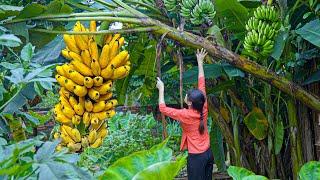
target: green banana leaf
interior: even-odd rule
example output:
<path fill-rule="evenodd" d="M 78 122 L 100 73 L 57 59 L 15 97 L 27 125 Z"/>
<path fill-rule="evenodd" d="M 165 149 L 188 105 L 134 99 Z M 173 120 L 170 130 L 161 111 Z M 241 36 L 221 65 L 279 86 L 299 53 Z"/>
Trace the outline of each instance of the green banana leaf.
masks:
<path fill-rule="evenodd" d="M 241 179 L 243 180 L 267 180 L 269 179 L 264 176 L 258 175 L 249 175 L 251 176 L 247 176 L 243 178 Z"/>
<path fill-rule="evenodd" d="M 210 136 L 210 143 L 213 153 L 215 163 L 216 163 L 219 170 L 219 171 L 224 172 L 226 171 L 225 157 L 223 143 L 223 136 L 219 127 L 215 122 L 213 119 L 212 122 Z"/>
<path fill-rule="evenodd" d="M 148 171 L 147 169 L 151 167 L 150 172 L 153 164 L 154 165 L 157 163 L 170 161 L 172 158 L 172 150 L 166 146 L 168 139 L 165 140 L 165 141 L 159 144 L 154 146 L 149 150 L 145 150 L 137 152 L 134 153 L 130 155 L 119 159 L 106 170 L 103 175 L 99 177 L 99 179 L 126 180 L 132 179 L 135 176 L 141 172 L 143 177 L 144 174 L 148 174 L 147 172 L 143 173 L 144 170 Z M 171 172 L 170 167 L 168 170 L 167 168 L 164 164 L 160 165 L 160 164 L 157 166 L 165 167 L 164 173 Z"/>
<path fill-rule="evenodd" d="M 227 169 L 227 170 L 229 177 L 230 175 L 233 179 L 234 180 L 241 180 L 246 177 L 251 175 L 255 175 L 255 173 L 253 173 L 253 172 L 241 167 L 231 166 Z"/>
<path fill-rule="evenodd" d="M 299 172 L 299 179 L 302 180 L 314 180 L 319 179 L 320 175 L 320 162 L 318 161 L 310 161 L 302 166 Z"/>
<path fill-rule="evenodd" d="M 263 140 L 267 135 L 268 129 L 268 122 L 264 114 L 260 108 L 254 107 L 252 111 L 244 118 L 244 122 L 247 127 L 251 133 L 255 138 L 259 140 Z"/>
<path fill-rule="evenodd" d="M 174 179 L 174 178 L 186 164 L 186 161 L 187 155 L 184 155 L 184 156 L 175 161 L 166 161 L 157 163 L 152 165 L 145 169 L 141 171 L 132 178 L 134 180 L 146 180 L 144 179 L 153 180 L 165 180 Z"/>

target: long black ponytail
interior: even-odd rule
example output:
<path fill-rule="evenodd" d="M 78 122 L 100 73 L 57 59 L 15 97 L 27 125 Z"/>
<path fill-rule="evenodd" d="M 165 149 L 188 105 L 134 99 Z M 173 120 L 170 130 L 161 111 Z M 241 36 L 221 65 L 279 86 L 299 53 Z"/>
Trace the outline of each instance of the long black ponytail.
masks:
<path fill-rule="evenodd" d="M 204 121 L 203 112 L 203 108 L 205 101 L 205 97 L 203 93 L 198 89 L 192 89 L 194 90 L 190 90 L 187 94 L 188 99 L 192 104 L 192 108 L 196 110 L 200 113 L 200 124 L 198 129 L 199 129 L 200 134 L 203 134 L 204 132 Z"/>

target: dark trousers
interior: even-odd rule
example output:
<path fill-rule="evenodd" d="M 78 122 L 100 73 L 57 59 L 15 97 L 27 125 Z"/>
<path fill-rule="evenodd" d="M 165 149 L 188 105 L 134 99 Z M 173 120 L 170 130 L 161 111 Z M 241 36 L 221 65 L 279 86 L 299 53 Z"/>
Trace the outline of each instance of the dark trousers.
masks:
<path fill-rule="evenodd" d="M 187 166 L 188 180 L 212 180 L 213 162 L 213 155 L 210 147 L 208 150 L 202 153 L 198 154 L 193 154 L 189 153 L 188 155 L 187 162 Z"/>

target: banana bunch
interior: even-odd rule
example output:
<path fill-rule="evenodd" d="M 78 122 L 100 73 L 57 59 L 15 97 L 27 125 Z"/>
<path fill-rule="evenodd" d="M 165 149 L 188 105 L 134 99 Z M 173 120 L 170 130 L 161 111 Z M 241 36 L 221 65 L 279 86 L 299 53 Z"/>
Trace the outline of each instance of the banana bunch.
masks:
<path fill-rule="evenodd" d="M 198 0 L 182 0 L 180 4 L 181 9 L 180 11 L 180 15 L 184 17 L 186 20 L 190 20 L 192 11 L 198 2 Z"/>
<path fill-rule="evenodd" d="M 254 11 L 254 16 L 249 19 L 246 25 L 246 29 L 248 32 L 245 38 L 244 45 L 244 49 L 247 54 L 256 59 L 268 57 L 272 53 L 274 45 L 274 39 L 278 32 L 281 26 L 278 11 L 272 6 L 267 6 L 263 5 L 259 7 Z"/>
<path fill-rule="evenodd" d="M 165 6 L 167 10 L 168 11 L 172 11 L 176 10 L 177 6 L 177 0 L 165 0 L 163 1 Z"/>
<path fill-rule="evenodd" d="M 71 61 L 55 68 L 58 73 L 54 76 L 61 87 L 59 91 L 59 103 L 55 105 L 54 110 L 55 120 L 60 123 L 60 131 L 54 134 L 54 138 L 61 138 L 61 144 L 57 147 L 57 151 L 63 147 L 68 147 L 70 151 L 77 152 L 83 151 L 84 148 L 89 147 L 96 148 L 100 146 L 108 133 L 107 128 L 107 120 L 116 114 L 115 107 L 118 103 L 117 100 L 112 98 L 113 95 L 111 91 L 114 80 L 124 78 L 130 71 L 131 64 L 129 60 L 130 56 L 126 50 L 121 50 L 125 40 L 120 34 L 110 35 L 105 35 L 104 40 L 104 45 L 100 48 L 97 44 L 94 36 L 88 35 L 63 35 L 66 46 L 61 52 L 62 56 Z M 73 30 L 77 32 L 92 32 L 97 31 L 96 22 L 90 20 L 90 28 L 85 28 L 80 22 L 76 22 Z"/>
<path fill-rule="evenodd" d="M 215 16 L 216 12 L 213 5 L 212 1 L 208 0 L 200 0 L 198 4 L 196 5 L 192 11 L 191 16 L 191 23 L 195 25 L 200 25 L 206 22 L 211 22 Z"/>

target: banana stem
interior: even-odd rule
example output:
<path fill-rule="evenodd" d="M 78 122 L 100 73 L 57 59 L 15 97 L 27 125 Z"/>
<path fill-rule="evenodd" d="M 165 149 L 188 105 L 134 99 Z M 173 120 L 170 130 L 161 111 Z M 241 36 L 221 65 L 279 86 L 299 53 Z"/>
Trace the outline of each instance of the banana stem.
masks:
<path fill-rule="evenodd" d="M 149 9 L 159 14 L 161 14 L 161 12 L 157 9 L 153 7 L 152 6 L 139 1 L 133 0 L 124 0 L 129 3 L 138 4 L 147 8 L 148 9 Z"/>
<path fill-rule="evenodd" d="M 47 19 L 48 21 L 61 22 L 79 21 L 89 21 L 91 20 L 102 21 L 121 22 L 136 24 L 148 25 L 146 21 L 142 18 L 134 18 L 120 17 L 116 17 L 100 16 L 97 16 L 93 17 L 81 17 L 63 18 L 53 18 Z"/>
<path fill-rule="evenodd" d="M 147 32 L 154 31 L 158 29 L 156 26 L 150 26 L 146 27 L 141 27 L 129 29 L 125 29 L 111 30 L 103 30 L 95 32 L 83 32 L 65 31 L 50 30 L 44 29 L 30 29 L 30 31 L 41 32 L 45 33 L 58 34 L 65 34 L 82 35 L 90 35 L 105 34 L 124 33 L 141 32 Z"/>
<path fill-rule="evenodd" d="M 142 13 L 131 7 L 125 3 L 120 0 L 113 0 L 115 3 L 127 10 L 133 14 L 139 17 L 147 17 L 145 18 L 149 17 L 143 13 Z"/>
<path fill-rule="evenodd" d="M 92 12 L 99 11 L 99 10 L 95 8 L 91 8 L 85 5 L 84 5 L 70 1 L 71 0 L 67 0 L 66 3 L 77 8 L 88 11 Z"/>

